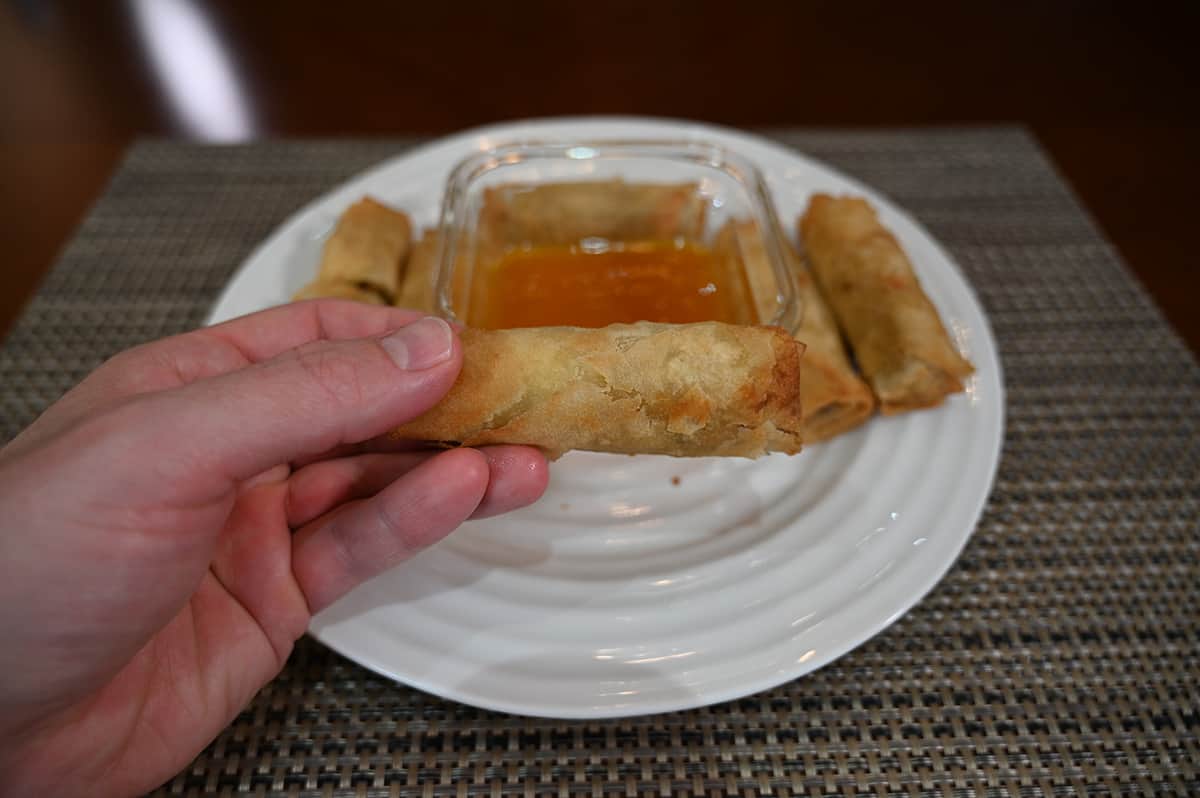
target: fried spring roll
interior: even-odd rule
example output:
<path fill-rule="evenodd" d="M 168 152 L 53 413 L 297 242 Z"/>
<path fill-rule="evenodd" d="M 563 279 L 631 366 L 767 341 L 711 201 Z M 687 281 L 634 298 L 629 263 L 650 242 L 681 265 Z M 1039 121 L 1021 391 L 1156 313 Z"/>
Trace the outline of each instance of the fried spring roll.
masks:
<path fill-rule="evenodd" d="M 397 306 L 433 313 L 436 305 L 435 282 L 437 267 L 437 258 L 440 252 L 440 236 L 436 229 L 426 229 L 419 240 L 413 247 L 405 271 L 401 290 L 395 302 Z"/>
<path fill-rule="evenodd" d="M 293 297 L 293 301 L 327 297 L 349 299 L 369 304 L 383 305 L 388 303 L 385 297 L 371 287 L 350 282 L 336 281 L 325 281 L 318 279 L 299 290 Z"/>
<path fill-rule="evenodd" d="M 656 184 L 630 183 L 617 179 L 604 181 L 550 183 L 533 186 L 522 184 L 501 185 L 487 190 L 480 220 L 491 239 L 503 249 L 532 242 L 539 245 L 572 245 L 587 237 L 600 237 L 616 240 L 663 240 L 681 237 L 687 240 L 698 240 L 704 232 L 707 204 L 697 184 Z"/>
<path fill-rule="evenodd" d="M 917 281 L 911 264 L 895 237 L 879 223 L 875 212 L 864 199 L 816 194 L 799 222 L 800 235 L 819 284 L 851 346 L 858 364 L 879 400 L 884 415 L 939 405 L 948 394 L 963 390 L 963 380 L 973 372 L 973 366 L 957 352 L 935 308 Z"/>
<path fill-rule="evenodd" d="M 402 271 L 410 247 L 411 225 L 407 215 L 386 206 L 366 196 L 346 210 L 339 219 L 334 231 L 326 242 L 320 264 L 317 282 L 340 282 L 369 287 L 379 292 L 390 302 L 394 299 L 399 290 Z"/>
<path fill-rule="evenodd" d="M 752 221 L 729 220 L 718 232 L 712 247 L 727 275 L 728 294 L 730 305 L 742 309 L 749 323 L 770 324 L 779 308 L 777 298 L 777 280 L 761 242 L 757 227 Z"/>
<path fill-rule="evenodd" d="M 856 427 L 870 418 L 875 406 L 875 399 L 869 387 L 857 374 L 848 357 L 834 318 L 805 265 L 790 246 L 784 246 L 784 253 L 797 285 L 797 299 L 802 310 L 801 325 L 794 335 L 805 347 L 800 379 L 800 395 L 804 413 L 804 440 L 811 443 L 825 440 Z M 777 310 L 777 282 L 756 224 L 750 220 L 731 220 L 718 235 L 718 247 L 736 246 L 743 261 L 760 321 L 770 318 Z"/>
<path fill-rule="evenodd" d="M 641 323 L 595 329 L 551 327 L 498 330 L 465 329 L 460 333 L 465 362 L 459 379 L 446 398 L 424 415 L 394 430 L 392 437 L 449 444 L 478 445 L 502 443 L 534 445 L 554 458 L 571 449 L 684 456 L 758 456 L 775 451 L 797 453 L 801 444 L 799 378 L 802 347 L 779 328 L 738 326 L 712 322 L 683 325 Z"/>
<path fill-rule="evenodd" d="M 802 323 L 795 337 L 807 346 L 801 372 L 801 398 L 804 409 L 804 428 L 806 441 L 815 442 L 825 440 L 859 426 L 870 418 L 877 403 L 870 388 L 857 373 L 850 361 L 834 317 L 820 292 L 812 275 L 796 253 L 789 246 L 785 250 L 793 268 L 803 312 Z"/>

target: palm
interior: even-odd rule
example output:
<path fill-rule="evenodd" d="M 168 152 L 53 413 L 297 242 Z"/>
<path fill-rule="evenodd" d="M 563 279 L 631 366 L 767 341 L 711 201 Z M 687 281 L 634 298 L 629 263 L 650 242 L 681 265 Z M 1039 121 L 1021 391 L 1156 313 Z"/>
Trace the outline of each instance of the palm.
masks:
<path fill-rule="evenodd" d="M 41 743 L 38 755 L 59 763 L 73 763 L 72 782 L 89 784 L 107 774 L 116 793 L 136 792 L 155 787 L 155 778 L 145 782 L 146 773 L 169 774 L 177 771 L 224 726 L 282 666 L 309 619 L 309 611 L 290 569 L 292 534 L 285 517 L 286 483 L 275 482 L 254 487 L 240 497 L 218 535 L 211 566 L 204 572 L 182 608 L 106 683 L 73 714 L 72 723 Z M 151 596 L 156 575 L 150 572 L 136 593 Z M 256 606 L 262 593 L 280 598 L 268 609 Z M 94 625 L 96 649 L 104 648 L 103 625 Z M 252 524 L 254 535 L 244 534 Z"/>

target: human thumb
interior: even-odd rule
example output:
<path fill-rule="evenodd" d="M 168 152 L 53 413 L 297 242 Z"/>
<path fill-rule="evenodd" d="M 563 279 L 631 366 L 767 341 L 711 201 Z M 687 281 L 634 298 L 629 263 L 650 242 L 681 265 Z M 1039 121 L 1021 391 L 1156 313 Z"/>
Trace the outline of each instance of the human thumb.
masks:
<path fill-rule="evenodd" d="M 149 397 L 142 411 L 143 433 L 158 441 L 159 473 L 205 481 L 216 479 L 224 483 L 206 486 L 216 490 L 282 463 L 325 452 L 339 445 L 365 441 L 423 413 L 441 399 L 457 379 L 462 356 L 457 337 L 445 320 L 427 316 L 379 338 L 313 342 L 249 367 Z"/>

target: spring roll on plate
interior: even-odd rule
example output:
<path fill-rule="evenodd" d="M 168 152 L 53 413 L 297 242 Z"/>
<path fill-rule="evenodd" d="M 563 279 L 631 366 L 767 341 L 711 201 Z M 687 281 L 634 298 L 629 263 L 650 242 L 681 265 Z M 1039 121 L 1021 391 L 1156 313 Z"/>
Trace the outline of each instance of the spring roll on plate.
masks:
<path fill-rule="evenodd" d="M 405 270 L 402 286 L 395 302 L 397 306 L 434 313 L 436 308 L 435 281 L 437 266 L 437 258 L 440 251 L 440 235 L 436 229 L 426 229 L 418 242 L 414 245 Z"/>
<path fill-rule="evenodd" d="M 525 444 L 542 448 L 552 459 L 571 449 L 634 454 L 755 457 L 771 452 L 797 453 L 801 445 L 800 363 L 803 347 L 780 329 L 708 322 L 682 325 L 640 323 L 599 328 L 550 327 L 491 330 L 468 328 L 460 333 L 464 356 L 463 370 L 448 396 L 424 415 L 394 430 L 393 437 L 452 445 Z"/>
<path fill-rule="evenodd" d="M 803 308 L 802 324 L 795 337 L 807 346 L 801 372 L 801 397 L 804 408 L 805 439 L 812 442 L 825 440 L 859 426 L 870 418 L 875 408 L 875 398 L 870 388 L 857 373 L 850 361 L 834 317 L 819 290 L 811 273 L 791 247 L 784 248 L 797 283 L 798 296 Z"/>
<path fill-rule="evenodd" d="M 384 305 L 388 304 L 385 298 L 378 292 L 370 288 L 357 283 L 337 281 L 325 281 L 319 279 L 301 288 L 292 298 L 292 302 L 318 298 L 335 298 L 348 299 L 368 304 Z"/>
<path fill-rule="evenodd" d="M 355 287 L 362 292 L 374 292 L 382 298 L 384 304 L 392 302 L 397 295 L 410 244 L 411 224 L 406 215 L 365 196 L 343 213 L 324 247 L 317 278 L 296 295 L 295 299 L 344 294 L 351 288 L 334 289 L 338 285 Z M 331 289 L 342 293 L 330 294 Z"/>
<path fill-rule="evenodd" d="M 869 387 L 857 374 L 848 357 L 835 320 L 811 275 L 795 251 L 785 244 L 784 254 L 797 285 L 797 299 L 802 309 L 802 321 L 794 337 L 805 345 L 800 378 L 800 394 L 804 417 L 804 440 L 809 443 L 822 441 L 858 426 L 870 418 L 875 406 L 874 397 Z M 718 235 L 716 249 L 723 252 L 735 249 L 740 255 L 759 318 L 768 318 L 775 312 L 777 301 L 774 296 L 776 280 L 755 223 L 749 220 L 730 220 Z"/>
<path fill-rule="evenodd" d="M 862 198 L 815 195 L 799 222 L 801 238 L 819 284 L 849 342 L 860 367 L 879 400 L 884 415 L 938 405 L 949 394 L 963 390 L 963 380 L 973 372 L 973 366 L 957 352 L 935 308 L 917 281 L 911 264 L 895 237 L 880 223 L 873 208 Z"/>

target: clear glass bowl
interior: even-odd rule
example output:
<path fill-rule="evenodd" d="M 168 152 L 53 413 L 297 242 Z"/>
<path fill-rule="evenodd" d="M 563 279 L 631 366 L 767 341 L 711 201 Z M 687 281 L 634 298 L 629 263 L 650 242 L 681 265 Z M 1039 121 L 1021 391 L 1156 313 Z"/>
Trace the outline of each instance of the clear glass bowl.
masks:
<path fill-rule="evenodd" d="M 762 175 L 752 164 L 719 146 L 695 142 L 594 141 L 565 143 L 514 143 L 477 153 L 460 162 L 451 172 L 443 198 L 440 219 L 441 250 L 435 275 L 438 311 L 449 320 L 471 324 L 472 283 L 477 270 L 516 248 L 582 243 L 611 239 L 615 229 L 636 237 L 668 238 L 678 244 L 702 245 L 732 249 L 748 290 L 742 310 L 747 323 L 774 324 L 794 333 L 802 318 L 795 284 L 786 253 L 787 245 Z M 537 193 L 548 184 L 575 184 L 574 188 Z M 739 222 L 739 235 L 730 236 L 724 229 L 729 221 Z M 602 208 L 591 201 L 602 193 L 607 198 Z M 531 224 L 530 214 L 538 214 L 538 224 Z M 687 188 L 686 198 L 674 189 Z"/>

